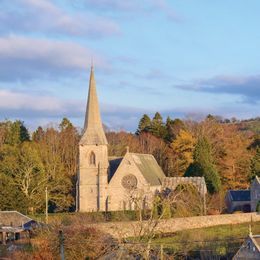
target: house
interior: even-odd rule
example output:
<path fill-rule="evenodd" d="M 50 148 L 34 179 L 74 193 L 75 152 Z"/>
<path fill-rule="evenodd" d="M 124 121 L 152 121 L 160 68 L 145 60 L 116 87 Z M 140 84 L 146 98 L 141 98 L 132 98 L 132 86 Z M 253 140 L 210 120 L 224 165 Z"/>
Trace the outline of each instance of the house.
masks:
<path fill-rule="evenodd" d="M 37 224 L 37 222 L 30 218 L 16 211 L 0 211 L 0 242 L 5 245 L 7 240 L 16 240 L 20 238 L 21 234 L 31 231 Z"/>
<path fill-rule="evenodd" d="M 166 188 L 174 189 L 177 185 L 187 184 L 195 186 L 204 197 L 207 191 L 204 177 L 187 178 L 167 178 L 155 159 L 153 155 L 134 153 L 127 151 L 123 157 L 115 158 L 108 157 L 108 143 L 104 131 L 100 114 L 99 105 L 97 96 L 96 85 L 93 66 L 92 65 L 90 75 L 88 96 L 83 134 L 79 144 L 79 166 L 77 194 L 77 198 L 78 211 L 83 212 L 110 211 L 127 210 L 133 210 L 136 205 L 133 200 L 139 199 L 139 204 L 144 208 L 149 208 L 151 204 L 153 196 L 158 192 Z"/>
<path fill-rule="evenodd" d="M 241 259 L 259 260 L 260 258 L 260 235 L 252 235 L 251 231 L 248 237 L 247 237 L 242 245 L 238 251 L 233 258 L 233 260 L 243 260 Z"/>
<path fill-rule="evenodd" d="M 259 210 L 257 206 L 258 206 L 258 203 L 260 203 L 260 180 L 258 176 L 256 176 L 254 180 L 252 182 L 250 188 L 251 204 L 251 211 L 257 211 Z"/>
<path fill-rule="evenodd" d="M 226 205 L 228 213 L 232 213 L 235 211 L 250 212 L 251 210 L 251 201 L 250 190 L 229 190 L 226 195 L 225 200 Z"/>
<path fill-rule="evenodd" d="M 252 182 L 250 186 L 250 189 L 244 190 L 231 190 L 227 191 L 227 193 L 225 197 L 225 201 L 228 213 L 232 213 L 235 211 L 239 211 L 248 212 L 252 211 L 253 212 L 258 211 L 258 205 L 260 205 L 260 179 L 257 175 Z"/>

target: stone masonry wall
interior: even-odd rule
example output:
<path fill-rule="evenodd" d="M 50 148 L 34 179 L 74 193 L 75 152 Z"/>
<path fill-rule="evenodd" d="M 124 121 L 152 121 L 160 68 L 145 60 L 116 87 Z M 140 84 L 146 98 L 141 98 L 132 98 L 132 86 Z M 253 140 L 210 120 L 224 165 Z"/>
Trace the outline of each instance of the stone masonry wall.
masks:
<path fill-rule="evenodd" d="M 177 231 L 198 228 L 208 227 L 222 225 L 234 224 L 244 223 L 252 221 L 260 221 L 260 214 L 254 213 L 227 214 L 223 215 L 200 216 L 196 217 L 178 218 L 173 218 L 165 220 L 161 220 L 156 227 L 156 233 L 172 233 Z M 142 223 L 135 221 L 131 222 L 116 222 L 100 223 L 93 225 L 98 228 L 110 234 L 114 237 L 119 239 L 136 236 L 139 232 L 142 226 L 142 230 L 147 230 L 153 224 L 143 221 Z"/>

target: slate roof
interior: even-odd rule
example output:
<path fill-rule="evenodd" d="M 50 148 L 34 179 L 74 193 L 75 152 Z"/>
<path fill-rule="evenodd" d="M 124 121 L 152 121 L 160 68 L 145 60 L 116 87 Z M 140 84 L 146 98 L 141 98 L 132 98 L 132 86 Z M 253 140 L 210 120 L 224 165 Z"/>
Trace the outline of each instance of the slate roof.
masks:
<path fill-rule="evenodd" d="M 232 201 L 251 201 L 250 190 L 229 190 L 229 192 L 231 196 Z"/>
<path fill-rule="evenodd" d="M 162 181 L 165 176 L 162 170 L 155 159 L 153 155 L 149 154 L 145 154 L 129 153 L 129 154 L 133 159 L 137 167 L 140 171 L 148 183 L 152 186 L 157 186 L 162 184 Z"/>
<path fill-rule="evenodd" d="M 257 246 L 259 252 L 260 250 L 260 235 L 252 235 L 252 239 L 253 237 L 252 241 L 253 240 L 255 245 Z"/>
<path fill-rule="evenodd" d="M 0 211 L 0 225 L 3 226 L 21 227 L 27 223 L 33 221 L 32 219 L 16 211 Z"/>
<path fill-rule="evenodd" d="M 111 179 L 114 175 L 118 168 L 120 164 L 123 159 L 123 157 L 119 157 L 117 158 L 109 158 L 109 165 L 110 169 L 109 176 L 109 182 Z"/>

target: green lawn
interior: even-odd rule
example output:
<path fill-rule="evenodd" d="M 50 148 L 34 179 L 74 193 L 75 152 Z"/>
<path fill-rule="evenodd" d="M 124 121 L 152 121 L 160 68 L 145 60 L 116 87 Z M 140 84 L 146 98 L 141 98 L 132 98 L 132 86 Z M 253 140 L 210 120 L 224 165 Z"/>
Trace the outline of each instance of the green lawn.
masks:
<path fill-rule="evenodd" d="M 204 252 L 212 254 L 211 256 L 221 256 L 225 259 L 230 259 L 238 249 L 241 245 L 249 233 L 249 223 L 243 223 L 245 224 L 229 225 L 225 225 L 213 227 L 180 231 L 170 235 L 161 235 L 156 237 L 152 242 L 151 246 L 158 247 L 161 245 L 163 245 L 164 250 L 169 253 L 181 254 L 195 257 Z M 252 225 L 252 234 L 260 234 L 260 222 L 253 222 Z"/>

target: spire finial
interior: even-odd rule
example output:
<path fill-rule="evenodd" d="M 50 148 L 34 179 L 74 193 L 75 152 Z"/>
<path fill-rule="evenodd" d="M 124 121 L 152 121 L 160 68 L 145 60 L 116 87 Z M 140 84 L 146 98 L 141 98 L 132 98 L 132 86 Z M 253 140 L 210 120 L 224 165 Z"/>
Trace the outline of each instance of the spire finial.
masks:
<path fill-rule="evenodd" d="M 93 60 L 93 57 L 91 55 L 91 68 L 92 72 L 94 68 Z"/>

